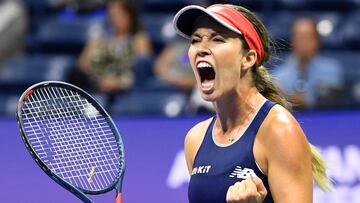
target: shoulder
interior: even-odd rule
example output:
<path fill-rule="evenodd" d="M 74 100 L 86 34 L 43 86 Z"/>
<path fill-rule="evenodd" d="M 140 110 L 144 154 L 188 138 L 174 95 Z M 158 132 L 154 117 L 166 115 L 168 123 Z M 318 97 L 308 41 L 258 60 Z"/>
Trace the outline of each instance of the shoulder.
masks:
<path fill-rule="evenodd" d="M 210 118 L 197 124 L 189 130 L 186 136 L 184 144 L 185 152 L 185 156 L 189 172 L 190 173 L 191 173 L 194 159 L 205 135 L 206 131 L 210 124 L 213 118 Z"/>
<path fill-rule="evenodd" d="M 295 74 L 293 73 L 296 73 L 296 63 L 293 56 L 291 55 L 290 55 L 286 57 L 280 65 L 274 68 L 275 69 L 271 71 L 272 76 L 276 78 L 277 79 L 284 80 L 288 80 L 288 77 Z"/>
<path fill-rule="evenodd" d="M 268 132 L 269 136 L 266 138 L 270 140 L 268 141 L 274 141 L 286 139 L 286 140 L 297 139 L 306 139 L 305 135 L 299 123 L 291 113 L 286 109 L 280 105 L 275 105 L 270 111 L 264 122 L 262 127 Z"/>
<path fill-rule="evenodd" d="M 138 31 L 140 32 L 135 33 L 133 39 L 136 41 L 149 41 L 150 39 L 148 34 L 147 33 L 143 31 Z"/>
<path fill-rule="evenodd" d="M 316 67 L 323 69 L 323 71 L 333 71 L 331 70 L 335 71 L 335 70 L 337 71 L 341 69 L 342 67 L 340 62 L 334 58 L 322 55 L 317 55 L 314 59 L 315 64 L 316 62 Z"/>
<path fill-rule="evenodd" d="M 211 122 L 214 118 L 213 117 L 198 123 L 189 130 L 186 136 L 185 141 L 185 145 L 191 145 L 195 143 L 201 142 L 203 138 L 205 135 L 206 131 L 209 126 Z"/>
<path fill-rule="evenodd" d="M 304 157 L 306 154 L 310 155 L 309 148 L 309 144 L 305 135 L 299 123 L 290 112 L 283 107 L 279 105 L 275 105 L 270 111 L 263 123 L 261 130 L 265 136 L 260 136 L 262 137 L 267 154 L 268 161 L 273 160 L 284 162 L 284 161 L 290 164 L 297 161 L 297 159 Z"/>
<path fill-rule="evenodd" d="M 261 135 L 265 151 L 265 157 L 267 165 L 266 172 L 273 197 L 276 202 L 311 202 L 312 186 L 312 167 L 311 160 L 312 158 L 310 148 L 304 133 L 295 118 L 284 108 L 279 105 L 275 105 L 271 110 L 264 122 L 263 130 L 265 129 Z"/>
<path fill-rule="evenodd" d="M 106 38 L 102 36 L 97 37 L 91 38 L 86 42 L 86 44 L 89 48 L 90 47 L 100 47 L 100 46 L 105 44 L 109 39 L 110 38 Z"/>

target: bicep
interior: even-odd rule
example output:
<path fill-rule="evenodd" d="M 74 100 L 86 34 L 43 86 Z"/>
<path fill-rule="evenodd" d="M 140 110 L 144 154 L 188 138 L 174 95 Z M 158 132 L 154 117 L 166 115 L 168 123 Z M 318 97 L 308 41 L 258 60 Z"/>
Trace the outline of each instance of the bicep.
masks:
<path fill-rule="evenodd" d="M 312 202 L 312 180 L 311 155 L 309 145 L 300 127 L 296 125 L 289 127 L 280 127 L 283 129 L 273 131 L 273 133 L 282 133 L 279 135 L 273 135 L 274 139 L 272 140 L 273 146 L 269 151 L 268 160 L 268 178 L 271 191 L 274 201 L 278 203 L 282 203 L 291 202 L 308 203 Z"/>

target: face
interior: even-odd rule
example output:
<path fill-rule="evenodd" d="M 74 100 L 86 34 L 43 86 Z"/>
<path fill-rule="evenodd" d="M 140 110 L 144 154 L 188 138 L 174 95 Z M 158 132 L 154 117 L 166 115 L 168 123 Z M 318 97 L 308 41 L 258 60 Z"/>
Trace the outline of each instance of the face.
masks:
<path fill-rule="evenodd" d="M 193 32 L 191 36 L 191 44 L 188 53 L 190 62 L 196 78 L 198 87 L 200 90 L 202 98 L 207 101 L 213 101 L 234 90 L 235 90 L 240 81 L 241 75 L 241 69 L 243 57 L 243 45 L 238 35 L 226 28 L 207 16 L 203 16 L 196 20 Z"/>
<path fill-rule="evenodd" d="M 318 50 L 319 46 L 319 41 L 315 26 L 313 22 L 309 19 L 302 19 L 295 22 L 295 23 L 292 30 L 292 38 L 293 48 L 295 53 L 299 58 L 304 59 L 308 59 L 315 55 Z"/>
<path fill-rule="evenodd" d="M 129 14 L 121 4 L 114 2 L 115 3 L 110 3 L 108 6 L 108 13 L 109 21 L 111 25 L 114 29 L 116 33 L 125 33 L 130 31 L 130 25 L 131 21 L 130 16 Z"/>

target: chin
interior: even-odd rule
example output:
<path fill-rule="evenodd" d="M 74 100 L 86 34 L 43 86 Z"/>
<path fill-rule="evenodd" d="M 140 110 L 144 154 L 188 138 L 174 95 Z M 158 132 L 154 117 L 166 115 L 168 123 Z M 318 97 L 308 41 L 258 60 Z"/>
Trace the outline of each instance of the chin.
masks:
<path fill-rule="evenodd" d="M 213 94 L 207 94 L 201 93 L 201 97 L 204 101 L 211 102 L 215 102 L 216 100 L 216 96 Z"/>

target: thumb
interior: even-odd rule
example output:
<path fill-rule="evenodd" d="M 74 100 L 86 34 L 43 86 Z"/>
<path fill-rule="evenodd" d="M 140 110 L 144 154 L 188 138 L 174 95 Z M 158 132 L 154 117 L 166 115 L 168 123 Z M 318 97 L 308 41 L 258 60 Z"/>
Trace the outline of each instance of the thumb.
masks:
<path fill-rule="evenodd" d="M 262 200 L 264 200 L 267 194 L 267 191 L 261 179 L 256 176 L 253 176 L 251 177 L 253 182 L 255 183 L 257 190 L 260 195 Z"/>

